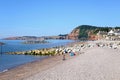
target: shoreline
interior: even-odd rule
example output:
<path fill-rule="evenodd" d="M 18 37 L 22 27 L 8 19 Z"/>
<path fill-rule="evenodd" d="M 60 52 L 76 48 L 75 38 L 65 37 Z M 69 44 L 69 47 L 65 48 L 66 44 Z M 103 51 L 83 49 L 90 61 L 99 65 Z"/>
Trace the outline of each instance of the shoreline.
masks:
<path fill-rule="evenodd" d="M 84 65 L 84 60 L 85 62 L 87 58 L 87 60 L 86 65 L 91 62 L 98 63 L 103 60 L 102 64 L 103 62 L 104 64 L 104 60 L 103 59 L 107 60 L 108 58 L 108 63 L 110 59 L 111 60 L 110 58 L 109 60 L 109 55 L 112 59 L 113 55 L 115 55 L 116 58 L 116 56 L 116 55 L 119 55 L 117 54 L 113 54 L 118 52 L 115 51 L 117 51 L 116 49 L 120 50 L 119 49 L 120 45 L 116 45 L 119 47 L 115 49 L 113 48 L 115 47 L 108 47 L 111 45 L 103 45 L 109 42 L 102 43 L 97 41 L 98 42 L 93 41 L 95 42 L 91 41 L 93 42 L 76 42 L 69 44 L 65 46 L 62 47 L 68 48 L 72 50 L 74 50 L 80 48 L 80 50 L 81 53 L 77 54 L 79 55 L 74 56 L 70 56 L 70 54 L 65 54 L 66 59 L 64 61 L 63 59 L 63 55 L 61 55 L 49 56 L 49 57 L 42 60 L 38 60 L 27 63 L 10 70 L 2 73 L 0 73 L 0 79 L 3 80 L 22 80 L 27 79 L 29 80 L 29 76 L 30 77 L 43 72 L 43 73 L 47 71 L 52 70 L 51 68 L 55 68 L 57 66 L 58 68 L 54 70 L 58 70 L 59 71 L 61 65 L 63 64 L 64 67 L 62 69 L 63 71 L 66 66 L 67 66 L 69 67 L 65 69 L 71 68 L 70 70 L 72 70 L 73 69 L 74 72 L 74 66 L 75 68 L 76 66 L 71 65 L 72 62 L 73 65 L 75 60 L 76 62 L 77 60 L 77 64 L 74 65 L 82 64 L 81 65 L 83 66 L 83 70 L 87 67 L 89 70 L 89 67 L 88 67 Z M 90 67 L 94 66 L 95 68 L 97 67 L 93 64 L 89 64 Z M 85 51 L 85 54 L 83 55 L 81 55 L 82 51 L 84 53 Z M 99 43 L 100 46 L 97 46 L 96 43 Z M 83 63 L 81 62 L 80 64 L 78 61 L 83 61 Z M 98 58 L 98 62 L 95 62 L 95 60 L 97 60 Z M 78 71 L 79 67 L 75 70 Z M 98 65 L 97 69 L 99 67 L 99 63 Z M 72 66 L 70 68 L 69 65 L 70 65 Z M 60 77 L 62 74 L 62 73 L 60 70 L 61 73 Z M 50 73 L 46 73 L 44 74 L 49 74 Z M 117 44 L 119 43 L 115 43 L 113 44 Z M 70 64 L 68 63 L 66 62 L 70 62 Z M 120 57 L 117 56 L 118 58 Z M 95 69 L 91 70 L 92 71 Z M 96 51 L 97 49 L 97 53 Z M 69 72 L 69 70 L 67 71 Z M 50 75 L 46 75 L 48 76 Z M 73 78 L 72 76 L 71 78 Z M 105 52 L 107 53 L 104 53 Z M 80 55 L 82 56 L 79 56 Z M 99 72 L 99 69 L 98 70 Z"/>
<path fill-rule="evenodd" d="M 38 74 L 36 73 L 41 72 L 57 65 L 57 64 L 61 64 L 65 61 L 62 60 L 63 56 L 61 55 L 57 55 L 55 56 L 51 56 L 42 60 L 38 60 L 27 63 L 16 67 L 9 70 L 5 72 L 1 73 L 0 74 L 0 79 L 5 80 L 17 80 L 15 79 L 20 80 L 21 80 L 30 76 L 33 75 Z M 70 57 L 72 56 L 69 56 L 69 54 L 66 54 L 66 60 L 72 59 L 73 58 L 77 56 Z"/>
<path fill-rule="evenodd" d="M 16 68 L 27 64 L 32 63 L 39 61 L 41 61 L 45 59 L 49 58 L 49 56 L 45 56 L 44 58 L 31 61 L 19 64 L 20 65 L 16 65 L 9 68 L 3 69 L 5 70 L 0 71 L 0 74 L 8 71 Z"/>
<path fill-rule="evenodd" d="M 1 66 L 1 70 L 0 73 L 2 73 L 10 70 L 17 67 L 31 62 L 28 62 L 30 61 L 16 65 L 12 67 L 11 66 L 9 67 L 5 67 L 3 66 L 5 65 Z M 43 49 L 48 49 L 56 47 L 59 48 L 57 47 L 62 47 L 67 45 L 68 44 L 73 42 L 67 42 L 65 43 L 63 45 L 63 43 L 59 46 L 60 45 L 56 46 L 55 46 L 48 48 L 42 48 Z M 10 54 L 13 55 L 23 55 L 21 54 Z M 4 54 L 8 54 L 8 52 L 4 52 Z M 20 51 L 21 52 L 26 52 L 26 50 L 24 51 Z M 33 49 L 36 50 L 40 50 L 38 49 Z M 44 56 L 42 55 L 37 55 L 40 56 Z M 44 55 L 47 56 L 48 58 L 48 55 Z M 27 51 L 29 51 L 28 49 Z M 32 56 L 34 56 L 33 54 Z M 34 62 L 33 60 L 32 62 Z M 31 49 L 31 51 L 32 51 L 32 50 Z M 15 52 L 16 52 L 16 51 L 15 50 Z M 11 51 L 11 53 L 12 53 L 12 52 Z M 29 55 L 28 54 L 28 56 L 29 56 Z M 36 55 L 35 54 L 35 56 L 36 56 Z M 35 59 L 35 61 L 36 61 L 36 60 Z M 40 48 L 40 49 L 41 49 L 41 48 Z M 19 51 L 18 51 L 18 52 L 19 52 Z"/>
<path fill-rule="evenodd" d="M 53 56 L 49 56 L 49 57 L 42 60 L 37 60 L 24 64 L 11 69 L 5 72 L 1 73 L 0 74 L 0 79 L 5 80 L 17 80 L 15 79 L 20 80 L 21 80 L 30 76 L 38 73 L 39 72 L 46 70 L 57 65 L 57 64 L 61 64 L 64 63 L 63 59 L 63 55 L 57 55 Z M 68 47 L 72 47 L 75 48 L 73 46 L 77 45 L 86 44 L 86 42 L 73 42 L 75 43 L 70 43 L 62 47 L 70 48 Z M 75 56 L 70 56 L 70 55 L 68 52 L 66 55 L 65 53 L 66 60 L 68 60 L 72 58 L 77 57 L 77 56 L 82 53 L 78 53 L 80 54 L 76 53 L 79 54 Z M 80 52 L 82 52 L 81 50 Z"/>

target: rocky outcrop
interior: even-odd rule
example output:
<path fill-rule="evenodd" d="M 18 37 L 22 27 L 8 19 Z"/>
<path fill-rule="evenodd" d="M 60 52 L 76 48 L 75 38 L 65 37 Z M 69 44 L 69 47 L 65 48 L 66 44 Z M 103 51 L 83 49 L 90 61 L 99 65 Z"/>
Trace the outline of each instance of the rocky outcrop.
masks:
<path fill-rule="evenodd" d="M 80 30 L 79 29 L 75 29 L 68 35 L 68 39 L 77 40 L 78 39 Z"/>
<path fill-rule="evenodd" d="M 88 39 L 89 40 L 98 40 L 98 36 L 96 35 L 90 35 Z"/>

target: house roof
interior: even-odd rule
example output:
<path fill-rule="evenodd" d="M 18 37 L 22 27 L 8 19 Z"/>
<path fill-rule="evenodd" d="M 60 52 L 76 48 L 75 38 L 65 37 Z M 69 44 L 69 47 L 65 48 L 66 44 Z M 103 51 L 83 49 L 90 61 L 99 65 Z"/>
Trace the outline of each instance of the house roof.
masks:
<path fill-rule="evenodd" d="M 112 30 L 111 30 L 107 33 L 112 34 L 115 32 Z"/>

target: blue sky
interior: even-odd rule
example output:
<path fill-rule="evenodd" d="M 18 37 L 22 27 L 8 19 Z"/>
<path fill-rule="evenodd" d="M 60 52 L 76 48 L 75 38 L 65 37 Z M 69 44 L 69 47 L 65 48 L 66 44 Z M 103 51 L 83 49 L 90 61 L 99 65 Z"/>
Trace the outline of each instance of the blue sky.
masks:
<path fill-rule="evenodd" d="M 111 26 L 115 27 L 116 26 L 120 26 L 120 4 L 119 6 L 120 0 L 0 0 L 0 38 L 12 36 L 47 36 L 54 35 L 65 34 L 69 33 L 76 27 L 83 24 L 87 25 L 104 26 Z"/>

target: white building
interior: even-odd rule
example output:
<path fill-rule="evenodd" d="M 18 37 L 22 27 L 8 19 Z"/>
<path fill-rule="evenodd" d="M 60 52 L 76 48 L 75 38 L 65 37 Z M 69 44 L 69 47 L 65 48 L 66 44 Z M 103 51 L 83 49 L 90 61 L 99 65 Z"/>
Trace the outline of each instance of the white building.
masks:
<path fill-rule="evenodd" d="M 108 35 L 112 36 L 113 34 L 114 36 L 114 31 L 112 30 L 111 29 L 108 33 Z"/>

